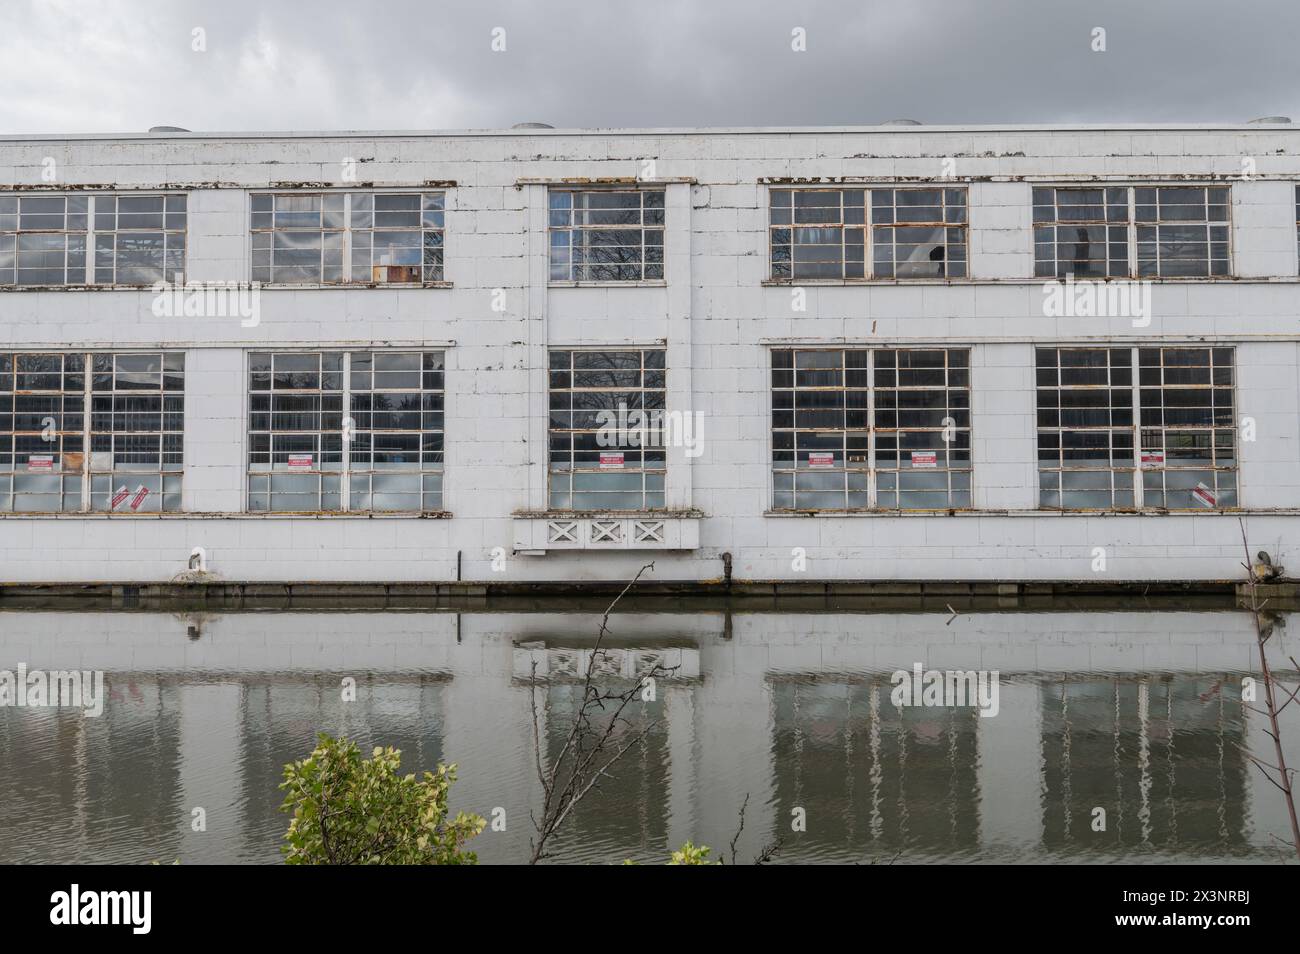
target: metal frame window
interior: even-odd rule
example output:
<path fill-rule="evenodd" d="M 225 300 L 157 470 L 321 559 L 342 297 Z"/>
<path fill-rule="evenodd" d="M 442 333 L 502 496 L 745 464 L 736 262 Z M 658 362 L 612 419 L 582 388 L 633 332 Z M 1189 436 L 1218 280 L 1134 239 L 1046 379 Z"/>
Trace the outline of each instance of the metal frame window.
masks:
<path fill-rule="evenodd" d="M 69 353 L 0 353 L 0 512 L 80 512 L 151 513 L 180 511 L 184 436 L 184 352 Z"/>
<path fill-rule="evenodd" d="M 1035 275 L 1041 277 L 1124 278 L 1129 276 L 1129 190 L 1125 187 L 1089 188 L 1036 188 L 1032 189 L 1035 254 Z"/>
<path fill-rule="evenodd" d="M 967 191 L 965 187 L 947 188 L 900 188 L 871 190 L 872 214 L 873 277 L 906 279 L 921 278 L 965 278 L 967 274 Z"/>
<path fill-rule="evenodd" d="M 1230 188 L 1226 186 L 1133 186 L 1033 188 L 1035 274 L 1040 277 L 1121 278 L 1196 278 L 1230 276 Z"/>
<path fill-rule="evenodd" d="M 772 454 L 774 510 L 943 510 L 971 508 L 971 445 L 969 351 L 965 349 L 852 349 L 776 349 L 772 351 Z"/>
<path fill-rule="evenodd" d="M 1297 246 L 1298 256 L 1300 256 L 1300 185 L 1295 186 L 1296 215 L 1297 227 Z"/>
<path fill-rule="evenodd" d="M 1171 347 L 1139 348 L 1140 433 L 1143 468 L 1143 506 L 1165 509 L 1231 508 L 1237 506 L 1237 473 L 1234 354 L 1232 348 Z"/>
<path fill-rule="evenodd" d="M 249 354 L 249 445 L 248 510 L 257 512 L 441 512 L 444 453 L 444 351 L 377 351 L 257 352 Z"/>
<path fill-rule="evenodd" d="M 1237 507 L 1236 431 L 1233 389 L 1235 380 L 1233 349 L 1168 346 L 1133 348 L 1037 348 L 1038 442 L 1041 508 L 1070 510 L 1219 509 Z M 1138 383 L 1134 387 L 1133 368 L 1138 367 Z"/>
<path fill-rule="evenodd" d="M 1136 471 L 1132 358 L 1131 348 L 1037 348 L 1036 357 L 1039 476 L 1040 483 L 1039 506 L 1045 509 L 1131 509 L 1135 507 L 1134 475 Z"/>
<path fill-rule="evenodd" d="M 61 195 L 36 194 L 0 195 L 0 286 L 99 285 L 144 286 L 184 276 L 188 196 L 184 194 L 150 194 L 116 193 Z"/>
<path fill-rule="evenodd" d="M 445 191 L 424 192 L 384 192 L 254 193 L 251 197 L 251 280 L 270 284 L 420 284 L 444 281 Z"/>
<path fill-rule="evenodd" d="M 775 281 L 892 279 L 897 280 L 967 278 L 967 187 L 865 187 L 818 189 L 772 189 L 769 194 L 770 277 Z"/>
<path fill-rule="evenodd" d="M 665 508 L 666 457 L 661 416 L 649 415 L 642 429 L 631 427 L 606 430 L 602 441 L 602 427 L 612 419 L 600 412 L 627 419 L 633 411 L 665 411 L 666 391 L 665 349 L 600 350 L 552 349 L 549 358 L 549 506 L 550 510 L 595 511 L 639 511 Z"/>
<path fill-rule="evenodd" d="M 771 275 L 773 279 L 861 279 L 865 277 L 865 256 L 866 238 L 864 189 L 775 189 L 770 192 L 770 225 Z"/>
<path fill-rule="evenodd" d="M 587 190 L 551 188 L 548 195 L 549 219 L 550 277 L 551 282 L 598 282 L 655 281 L 664 279 L 665 190 L 661 188 L 621 190 L 609 189 Z"/>

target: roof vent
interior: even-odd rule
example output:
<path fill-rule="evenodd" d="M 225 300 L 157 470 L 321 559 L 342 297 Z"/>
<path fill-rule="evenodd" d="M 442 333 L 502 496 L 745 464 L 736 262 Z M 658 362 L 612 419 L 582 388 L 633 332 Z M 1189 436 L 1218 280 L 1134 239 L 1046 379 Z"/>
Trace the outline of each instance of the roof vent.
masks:
<path fill-rule="evenodd" d="M 1266 125 L 1270 124 L 1291 124 L 1292 120 L 1288 117 L 1282 116 L 1271 116 L 1254 119 L 1247 122 L 1250 124 Z"/>
<path fill-rule="evenodd" d="M 149 127 L 148 133 L 192 132 L 190 130 L 176 126 L 164 125 Z"/>
<path fill-rule="evenodd" d="M 554 127 L 549 124 L 541 122 L 520 122 L 522 123 L 517 123 L 512 126 L 513 129 L 553 129 Z"/>
<path fill-rule="evenodd" d="M 881 125 L 892 126 L 917 126 L 922 125 L 922 122 L 912 119 L 902 118 L 885 120 Z"/>

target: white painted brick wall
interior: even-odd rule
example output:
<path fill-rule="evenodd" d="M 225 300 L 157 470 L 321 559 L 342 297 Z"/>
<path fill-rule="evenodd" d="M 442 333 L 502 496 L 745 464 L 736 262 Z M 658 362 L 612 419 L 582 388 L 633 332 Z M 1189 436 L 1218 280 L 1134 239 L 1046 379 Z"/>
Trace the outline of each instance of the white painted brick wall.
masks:
<path fill-rule="evenodd" d="M 65 183 L 189 188 L 188 278 L 247 280 L 247 189 L 340 179 L 343 158 L 358 159 L 358 179 L 382 188 L 449 180 L 446 276 L 454 287 L 438 289 L 264 288 L 259 325 L 245 329 L 237 319 L 156 318 L 148 291 L 0 292 L 0 344 L 14 349 L 175 347 L 187 351 L 185 507 L 193 513 L 228 513 L 229 517 L 0 517 L 0 578 L 11 580 L 163 580 L 181 571 L 193 546 L 205 546 L 210 568 L 228 579 L 446 580 L 454 577 L 458 552 L 465 579 L 622 579 L 633 574 L 645 555 L 633 552 L 514 557 L 494 576 L 490 551 L 513 542 L 512 513 L 545 507 L 547 345 L 665 343 L 673 398 L 705 413 L 703 456 L 673 455 L 669 485 L 676 504 L 702 510 L 699 551 L 655 554 L 658 578 L 716 579 L 727 551 L 741 579 L 1093 579 L 1092 548 L 1106 546 L 1108 579 L 1231 578 L 1240 575 L 1240 540 L 1235 515 L 1106 516 L 1036 514 L 1034 343 L 1208 340 L 1237 346 L 1239 415 L 1254 418 L 1258 440 L 1241 445 L 1241 485 L 1251 542 L 1300 567 L 1293 540 L 1300 507 L 1300 359 L 1294 187 L 1300 175 L 1300 131 L 1265 127 L 1221 129 L 919 129 L 858 130 L 350 135 L 288 139 L 259 135 L 217 140 L 197 136 L 0 141 L 0 188 L 40 185 L 43 157 L 56 156 Z M 769 516 L 768 348 L 781 343 L 938 344 L 972 348 L 975 500 L 988 513 L 951 516 Z M 447 519 L 241 516 L 245 483 L 244 355 L 250 348 L 430 346 L 447 348 Z M 1239 176 L 1242 155 L 1256 156 L 1255 179 L 1232 182 L 1234 279 L 1157 284 L 1150 328 L 1123 318 L 1045 318 L 1032 266 L 1031 183 L 1105 177 Z M 807 311 L 793 312 L 789 287 L 762 285 L 768 274 L 766 177 L 935 177 L 945 156 L 970 180 L 970 281 L 947 284 L 807 285 Z M 655 158 L 657 174 L 695 180 L 669 187 L 668 282 L 662 286 L 547 288 L 546 187 L 518 180 L 638 175 L 641 158 Z M 806 574 L 790 569 L 794 546 L 809 554 Z M 505 289 L 506 311 L 492 311 L 492 293 Z"/>

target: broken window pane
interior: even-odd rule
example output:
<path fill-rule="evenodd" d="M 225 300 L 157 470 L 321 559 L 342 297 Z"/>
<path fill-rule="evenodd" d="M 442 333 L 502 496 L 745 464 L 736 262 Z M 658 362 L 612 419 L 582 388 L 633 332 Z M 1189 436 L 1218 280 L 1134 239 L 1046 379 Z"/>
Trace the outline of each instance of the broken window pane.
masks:
<path fill-rule="evenodd" d="M 1138 421 L 1134 420 L 1133 348 L 1037 349 L 1040 507 L 1054 509 L 1128 509 L 1137 506 L 1162 509 L 1222 508 L 1236 506 L 1236 468 L 1232 349 L 1171 347 L 1138 348 Z M 1134 472 L 1142 472 L 1140 499 L 1134 488 Z"/>

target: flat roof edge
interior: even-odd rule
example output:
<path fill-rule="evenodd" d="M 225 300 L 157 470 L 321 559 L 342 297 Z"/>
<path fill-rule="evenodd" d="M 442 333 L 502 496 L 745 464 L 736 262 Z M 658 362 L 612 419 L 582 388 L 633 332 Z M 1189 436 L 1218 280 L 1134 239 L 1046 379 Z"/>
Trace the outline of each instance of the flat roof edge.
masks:
<path fill-rule="evenodd" d="M 1300 131 L 1300 126 L 1284 123 L 1245 123 L 1036 124 L 890 125 L 731 127 L 631 127 L 408 130 L 260 131 L 81 133 L 0 134 L 0 142 L 126 141 L 176 139 L 183 140 L 365 139 L 394 138 L 436 139 L 441 138 L 480 138 L 686 136 L 722 136 L 755 135 L 804 136 L 858 134 L 910 135 L 934 133 L 989 133 L 1116 132 L 1257 132 Z"/>

